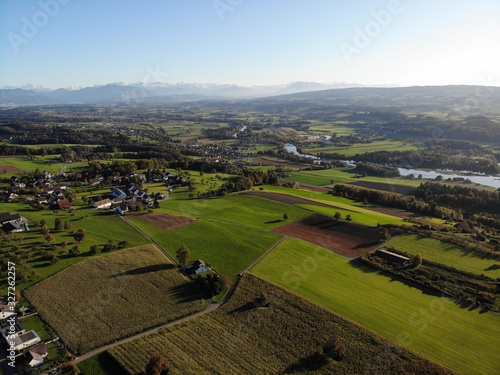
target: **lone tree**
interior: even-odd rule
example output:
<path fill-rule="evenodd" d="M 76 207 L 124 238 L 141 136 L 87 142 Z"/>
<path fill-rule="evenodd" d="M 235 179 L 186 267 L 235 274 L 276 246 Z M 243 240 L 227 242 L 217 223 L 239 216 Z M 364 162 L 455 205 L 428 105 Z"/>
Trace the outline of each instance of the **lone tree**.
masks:
<path fill-rule="evenodd" d="M 413 265 L 414 263 L 415 268 L 419 268 L 422 264 L 423 259 L 421 254 L 419 253 L 417 253 L 414 258 L 413 261 Z"/>
<path fill-rule="evenodd" d="M 342 219 L 342 215 L 341 213 L 337 211 L 336 213 L 335 211 L 334 217 L 336 220 L 340 220 Z"/>
<path fill-rule="evenodd" d="M 381 240 L 382 241 L 386 241 L 390 239 L 391 237 L 391 235 L 388 229 L 384 227 L 382 227 L 379 231 L 379 236 Z"/>
<path fill-rule="evenodd" d="M 63 228 L 62 221 L 60 218 L 55 218 L 55 222 L 54 229 L 55 231 L 59 231 Z"/>
<path fill-rule="evenodd" d="M 168 375 L 169 373 L 169 367 L 167 363 L 163 357 L 159 355 L 155 356 L 151 356 L 148 364 L 147 365 L 145 369 L 145 374 L 148 375 Z"/>
<path fill-rule="evenodd" d="M 337 361 L 341 361 L 345 356 L 346 350 L 345 346 L 342 340 L 338 335 L 334 334 L 328 340 L 323 347 L 323 354 L 329 358 L 333 359 Z"/>
<path fill-rule="evenodd" d="M 350 222 L 352 221 L 352 217 L 351 214 L 347 214 L 345 218 L 346 221 Z"/>
<path fill-rule="evenodd" d="M 182 244 L 180 248 L 177 250 L 176 255 L 178 261 L 180 265 L 185 266 L 188 262 L 190 258 L 190 251 L 188 247 L 184 244 Z"/>
<path fill-rule="evenodd" d="M 46 236 L 50 233 L 50 229 L 44 222 L 41 227 L 41 231 L 44 236 Z"/>
<path fill-rule="evenodd" d="M 85 229 L 81 228 L 75 232 L 73 236 L 76 242 L 77 241 L 79 243 L 85 238 L 86 234 L 86 233 Z"/>
<path fill-rule="evenodd" d="M 288 213 L 284 213 L 283 215 L 283 219 L 286 220 L 290 219 L 289 218 L 289 217 Z"/>

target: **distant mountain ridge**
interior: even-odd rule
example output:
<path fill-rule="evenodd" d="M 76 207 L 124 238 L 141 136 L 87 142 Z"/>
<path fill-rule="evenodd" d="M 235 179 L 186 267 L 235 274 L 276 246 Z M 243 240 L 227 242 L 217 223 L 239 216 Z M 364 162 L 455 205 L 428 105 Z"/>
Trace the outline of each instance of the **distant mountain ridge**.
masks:
<path fill-rule="evenodd" d="M 44 88 L 29 89 L 16 88 L 0 89 L 0 107 L 7 108 L 21 106 L 67 104 L 130 103 L 183 103 L 199 101 L 210 101 L 214 103 L 227 100 L 251 100 L 248 104 L 259 106 L 272 106 L 291 102 L 309 105 L 340 106 L 349 105 L 373 107 L 419 107 L 424 108 L 443 107 L 467 110 L 470 114 L 487 108 L 487 112 L 498 111 L 500 100 L 500 87 L 464 85 L 399 87 L 363 87 L 353 84 L 324 84 L 312 82 L 297 82 L 286 85 L 264 86 L 247 86 L 234 85 L 183 83 L 171 84 L 170 83 L 119 83 L 75 89 L 60 89 L 49 91 Z"/>
<path fill-rule="evenodd" d="M 21 88 L 8 87 L 0 89 L 0 106 L 7 107 L 30 105 L 57 104 L 82 104 L 116 102 L 134 102 L 151 101 L 159 98 L 163 101 L 168 101 L 169 97 L 173 101 L 187 101 L 205 99 L 235 99 L 254 98 L 336 88 L 355 87 L 360 85 L 352 84 L 324 84 L 313 82 L 297 82 L 286 85 L 252 86 L 250 87 L 232 84 L 209 84 L 181 83 L 171 84 L 158 82 L 150 83 L 118 83 L 75 89 L 61 89 L 51 90 L 38 86 L 27 85 Z"/>

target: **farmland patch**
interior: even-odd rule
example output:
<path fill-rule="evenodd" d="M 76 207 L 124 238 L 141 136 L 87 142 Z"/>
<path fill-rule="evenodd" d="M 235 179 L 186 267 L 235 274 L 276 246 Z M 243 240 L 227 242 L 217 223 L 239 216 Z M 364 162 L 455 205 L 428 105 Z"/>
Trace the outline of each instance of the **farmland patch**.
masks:
<path fill-rule="evenodd" d="M 191 223 L 193 221 L 187 217 L 181 216 L 177 216 L 165 214 L 148 214 L 142 215 L 137 216 L 138 219 L 145 222 L 156 226 L 164 230 L 171 230 Z"/>
<path fill-rule="evenodd" d="M 295 223 L 290 224 L 274 229 L 275 232 L 299 238 L 323 247 L 346 257 L 354 258 L 372 250 L 380 245 L 379 237 L 377 229 L 357 224 L 334 220 L 323 215 L 313 214 L 307 218 Z"/>
<path fill-rule="evenodd" d="M 49 278 L 33 286 L 26 291 L 26 296 L 37 309 L 42 317 L 53 327 L 64 342 L 76 353 L 84 353 L 110 342 L 180 318 L 202 310 L 206 305 L 197 288 L 186 282 L 177 270 L 154 245 L 146 245 L 125 250 L 85 261 L 68 268 Z"/>
<path fill-rule="evenodd" d="M 289 374 L 309 373 L 320 374 L 374 374 L 395 373 L 430 374 L 451 374 L 451 372 L 352 323 L 343 318 L 250 274 L 246 274 L 240 281 L 236 290 L 229 302 L 214 312 L 161 332 L 112 349 L 109 353 L 131 374 L 142 374 L 151 355 L 161 355 L 169 365 L 171 375 L 209 374 Z M 338 334 L 346 347 L 346 355 L 342 361 L 327 361 L 320 351 L 327 339 L 334 334 Z M 260 295 L 266 295 L 267 306 L 258 303 Z"/>

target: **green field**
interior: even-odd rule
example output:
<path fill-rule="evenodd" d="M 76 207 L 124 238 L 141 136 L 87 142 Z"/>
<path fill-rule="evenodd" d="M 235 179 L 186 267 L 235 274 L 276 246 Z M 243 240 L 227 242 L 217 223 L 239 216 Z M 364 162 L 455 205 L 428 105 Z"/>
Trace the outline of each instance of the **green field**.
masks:
<path fill-rule="evenodd" d="M 82 362 L 80 362 L 77 366 L 81 372 L 82 375 L 129 375 L 112 359 L 107 352 L 103 352 Z"/>
<path fill-rule="evenodd" d="M 185 279 L 163 253 L 153 245 L 146 245 L 116 252 L 108 255 L 90 259 L 73 266 L 29 288 L 25 293 L 26 297 L 74 353 L 84 353 L 108 343 L 195 313 L 204 309 L 206 305 L 199 290 Z"/>
<path fill-rule="evenodd" d="M 370 143 L 357 143 L 350 146 L 323 146 L 307 147 L 303 149 L 306 153 L 315 155 L 320 152 L 329 153 L 336 153 L 351 156 L 364 153 L 384 150 L 385 151 L 390 151 L 413 150 L 418 148 L 414 145 L 407 142 L 388 140 L 382 141 L 374 141 Z"/>
<path fill-rule="evenodd" d="M 471 311 L 461 308 L 454 302 L 446 298 L 434 296 L 416 286 L 396 281 L 370 268 L 349 261 L 342 257 L 311 244 L 297 239 L 288 239 L 283 242 L 252 269 L 258 276 L 287 288 L 364 326 L 395 342 L 410 348 L 421 354 L 461 373 L 468 374 L 494 374 L 500 371 L 498 352 L 500 345 L 500 317 L 491 313 L 481 313 L 478 309 Z"/>
<path fill-rule="evenodd" d="M 404 224 L 401 218 L 378 212 L 362 207 L 362 202 L 357 202 L 346 198 L 334 196 L 328 194 L 299 189 L 295 189 L 273 186 L 266 186 L 261 196 L 265 197 L 265 192 L 270 192 L 286 194 L 306 199 L 327 205 L 331 207 L 324 207 L 312 204 L 297 204 L 294 206 L 305 208 L 305 209 L 333 216 L 336 211 L 342 212 L 344 217 L 348 213 L 352 215 L 353 221 L 363 224 L 374 226 L 378 224 Z"/>
<path fill-rule="evenodd" d="M 389 178 L 370 176 L 359 178 L 355 178 L 363 172 L 348 167 L 346 168 L 335 168 L 331 169 L 294 172 L 290 172 L 289 175 L 288 180 L 315 186 L 332 186 L 332 180 L 334 185 L 335 184 L 351 183 L 356 181 L 377 182 L 381 183 L 416 187 L 428 180 L 397 178 Z"/>
<path fill-rule="evenodd" d="M 221 220 L 262 229 L 270 229 L 284 224 L 283 217 L 283 213 L 288 213 L 289 217 L 287 223 L 299 220 L 309 215 L 308 211 L 282 203 L 268 200 L 252 196 L 244 196 L 239 195 L 216 199 L 186 200 L 171 200 L 163 203 L 162 207 L 193 215 Z"/>
<path fill-rule="evenodd" d="M 10 157 L 0 158 L 0 173 L 3 173 L 2 167 L 7 166 L 14 167 L 19 169 L 23 171 L 33 171 L 38 168 L 41 171 L 45 171 L 55 173 L 59 172 L 64 165 L 64 164 L 55 159 L 59 156 L 50 155 L 45 156 L 35 156 L 32 161 L 26 156 Z"/>
<path fill-rule="evenodd" d="M 191 260 L 202 259 L 212 265 L 219 274 L 225 274 L 232 279 L 249 265 L 281 238 L 279 234 L 233 224 L 228 222 L 207 219 L 203 219 L 182 227 L 167 231 L 136 218 L 129 217 L 130 221 L 154 239 L 175 259 L 177 249 L 184 243 L 190 248 Z"/>
<path fill-rule="evenodd" d="M 377 335 L 293 294 L 266 282 L 250 274 L 244 274 L 234 294 L 227 303 L 211 313 L 163 331 L 111 349 L 110 354 L 131 374 L 143 374 L 150 355 L 161 355 L 169 366 L 171 375 L 254 374 L 377 374 L 451 374 L 447 371 L 407 350 L 393 344 Z M 326 340 L 333 334 L 339 335 L 346 348 L 345 358 L 341 361 L 327 361 L 320 351 Z M 264 292 L 268 306 L 258 305 L 257 298 Z"/>
<path fill-rule="evenodd" d="M 465 271 L 475 273 L 479 275 L 483 274 L 492 278 L 500 278 L 500 261 L 481 256 L 476 253 L 469 251 L 462 250 L 459 246 L 434 239 L 425 237 L 419 237 L 416 235 L 404 235 L 396 238 L 390 243 L 390 247 L 412 254 L 420 253 L 424 259 L 444 264 Z"/>

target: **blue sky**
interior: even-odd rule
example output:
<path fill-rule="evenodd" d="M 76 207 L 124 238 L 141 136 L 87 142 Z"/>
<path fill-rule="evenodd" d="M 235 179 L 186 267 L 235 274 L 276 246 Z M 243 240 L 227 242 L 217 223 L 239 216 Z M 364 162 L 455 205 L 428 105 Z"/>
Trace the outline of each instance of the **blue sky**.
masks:
<path fill-rule="evenodd" d="M 488 84 L 500 85 L 500 1 L 496 0 L 299 0 L 22 0 L 1 0 L 0 5 L 0 86 L 40 85 L 52 88 L 138 81 L 229 83 L 248 85 L 280 84 L 297 81 L 340 82 L 399 85 Z"/>

